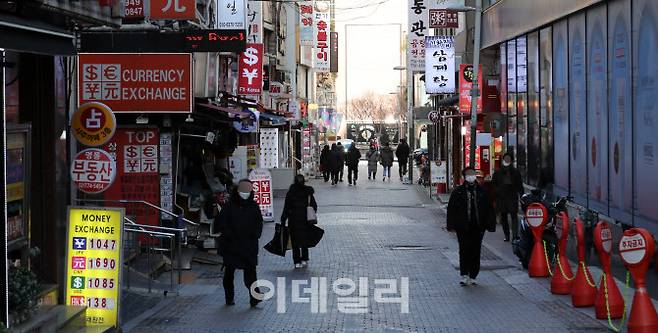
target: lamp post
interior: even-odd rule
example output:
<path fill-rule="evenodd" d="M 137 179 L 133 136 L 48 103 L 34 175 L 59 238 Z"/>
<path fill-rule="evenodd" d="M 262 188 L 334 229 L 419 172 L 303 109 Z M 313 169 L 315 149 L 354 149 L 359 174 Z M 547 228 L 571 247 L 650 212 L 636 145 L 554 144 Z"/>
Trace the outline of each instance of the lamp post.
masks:
<path fill-rule="evenodd" d="M 413 185 L 413 152 L 415 148 L 415 135 L 413 109 L 413 72 L 406 67 L 402 66 L 397 66 L 392 69 L 400 71 L 406 71 L 406 81 L 407 109 L 407 138 L 408 144 L 410 148 L 410 153 L 408 169 L 409 177 L 409 183 Z"/>

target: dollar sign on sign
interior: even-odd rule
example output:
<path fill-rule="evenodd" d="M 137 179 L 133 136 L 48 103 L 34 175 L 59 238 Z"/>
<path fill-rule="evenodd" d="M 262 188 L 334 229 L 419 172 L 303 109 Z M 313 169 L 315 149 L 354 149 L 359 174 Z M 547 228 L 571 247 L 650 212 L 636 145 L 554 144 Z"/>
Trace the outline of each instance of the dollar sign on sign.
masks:
<path fill-rule="evenodd" d="M 244 55 L 245 59 L 243 59 L 244 63 L 250 66 L 252 66 L 258 63 L 258 58 L 257 53 L 258 55 L 258 51 L 256 48 L 250 47 L 245 50 Z"/>
<path fill-rule="evenodd" d="M 96 74 L 98 67 L 95 65 L 87 65 L 85 69 L 86 74 L 85 77 L 88 80 L 96 80 L 98 76 L 97 72 Z"/>
<path fill-rule="evenodd" d="M 79 277 L 75 277 L 74 279 L 73 288 L 78 289 L 80 289 L 82 286 L 82 279 Z"/>

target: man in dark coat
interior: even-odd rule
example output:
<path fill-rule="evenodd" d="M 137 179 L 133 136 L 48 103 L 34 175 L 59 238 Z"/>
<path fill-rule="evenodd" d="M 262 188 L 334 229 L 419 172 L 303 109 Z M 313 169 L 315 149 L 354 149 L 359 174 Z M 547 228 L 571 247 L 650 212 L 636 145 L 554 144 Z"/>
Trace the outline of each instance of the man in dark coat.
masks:
<path fill-rule="evenodd" d="M 332 146 L 329 156 L 329 163 L 331 174 L 332 185 L 337 185 L 339 178 L 339 174 L 341 167 L 341 156 L 344 154 L 342 150 L 338 148 L 338 145 L 334 143 Z"/>
<path fill-rule="evenodd" d="M 406 175 L 408 167 L 408 160 L 410 152 L 410 147 L 406 142 L 405 138 L 401 138 L 399 143 L 395 152 L 395 154 L 398 160 L 400 181 L 403 181 L 403 176 Z"/>
<path fill-rule="evenodd" d="M 239 182 L 229 202 L 221 210 L 216 219 L 217 227 L 221 234 L 220 243 L 220 253 L 223 257 L 225 269 L 223 280 L 226 304 L 234 306 L 234 274 L 236 269 L 242 269 L 244 273 L 244 283 L 248 290 L 257 279 L 256 269 L 259 249 L 259 239 L 262 233 L 263 221 L 259 205 L 253 200 L 254 196 L 251 180 L 244 179 Z M 250 303 L 252 307 L 256 306 L 260 301 L 253 296 L 250 291 Z M 255 292 L 260 293 L 257 287 Z"/>
<path fill-rule="evenodd" d="M 513 159 L 511 154 L 507 153 L 503 156 L 501 169 L 496 170 L 492 178 L 492 184 L 495 196 L 496 211 L 500 214 L 505 240 L 510 241 L 510 229 L 508 215 L 510 215 L 512 230 L 512 236 L 514 239 L 518 238 L 518 204 L 520 196 L 522 196 L 524 192 L 523 182 L 519 171 L 512 165 Z"/>
<path fill-rule="evenodd" d="M 349 185 L 355 184 L 356 187 L 356 182 L 358 178 L 358 165 L 361 157 L 361 153 L 354 143 L 352 144 L 348 150 L 346 157 L 346 162 L 348 169 L 348 181 Z"/>
<path fill-rule="evenodd" d="M 324 145 L 324 146 L 321 152 L 320 159 L 320 168 L 322 172 L 323 176 L 324 182 L 328 182 L 330 178 L 331 173 L 330 166 L 330 155 L 331 153 L 328 145 Z"/>
<path fill-rule="evenodd" d="M 391 175 L 391 169 L 394 159 L 394 153 L 388 144 L 384 144 L 380 151 L 380 162 L 383 167 L 383 181 L 385 181 L 387 176 L 390 182 Z"/>
<path fill-rule="evenodd" d="M 339 171 L 339 181 L 343 183 L 343 175 L 344 171 L 346 154 L 344 150 L 344 147 L 341 142 L 337 142 L 337 150 L 339 153 L 338 158 L 339 156 L 339 165 L 338 163 Z"/>
<path fill-rule="evenodd" d="M 454 190 L 450 197 L 447 212 L 447 231 L 456 231 L 459 245 L 461 285 L 476 285 L 476 279 L 480 269 L 480 257 L 482 242 L 485 231 L 495 232 L 495 215 L 490 197 L 478 183 L 475 170 L 468 166 L 462 173 L 466 181 Z"/>
<path fill-rule="evenodd" d="M 286 195 L 281 221 L 282 225 L 288 222 L 288 229 L 290 234 L 292 246 L 293 258 L 295 268 L 300 268 L 308 265 L 309 257 L 308 242 L 311 224 L 308 222 L 307 211 L 307 207 L 312 207 L 317 213 L 317 204 L 314 197 L 314 189 L 310 186 L 305 185 L 305 180 L 303 175 L 297 175 L 295 178 Z"/>

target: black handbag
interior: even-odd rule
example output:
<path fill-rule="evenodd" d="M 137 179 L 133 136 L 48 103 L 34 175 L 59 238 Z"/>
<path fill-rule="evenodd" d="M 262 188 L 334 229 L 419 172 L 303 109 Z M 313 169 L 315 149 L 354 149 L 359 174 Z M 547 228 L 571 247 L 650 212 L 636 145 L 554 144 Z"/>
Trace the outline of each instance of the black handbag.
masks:
<path fill-rule="evenodd" d="M 271 241 L 264 246 L 264 249 L 273 254 L 278 255 L 284 257 L 288 247 L 289 236 L 288 227 L 278 222 L 275 226 L 275 232 L 273 237 Z"/>
<path fill-rule="evenodd" d="M 314 247 L 319 243 L 322 238 L 324 234 L 324 230 L 316 225 L 311 224 L 313 225 L 309 225 L 308 230 L 308 235 L 307 244 L 309 248 Z"/>

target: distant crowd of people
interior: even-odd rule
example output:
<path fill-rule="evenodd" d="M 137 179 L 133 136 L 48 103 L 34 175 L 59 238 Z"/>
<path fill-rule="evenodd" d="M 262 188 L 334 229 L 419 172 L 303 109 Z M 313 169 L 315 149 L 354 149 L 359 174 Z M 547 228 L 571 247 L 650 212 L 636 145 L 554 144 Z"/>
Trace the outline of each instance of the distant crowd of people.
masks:
<path fill-rule="evenodd" d="M 320 168 L 323 174 L 323 178 L 325 182 L 331 181 L 332 186 L 336 186 L 339 182 L 343 182 L 343 176 L 345 165 L 348 169 L 348 185 L 356 185 L 358 178 L 358 166 L 362 157 L 361 153 L 354 143 L 346 151 L 340 141 L 331 145 L 331 149 L 327 144 L 322 148 L 320 159 Z M 394 151 L 388 142 L 384 142 L 381 148 L 377 147 L 376 143 L 371 142 L 368 150 L 365 155 L 368 167 L 368 180 L 375 180 L 377 175 L 378 164 L 382 166 L 383 170 L 382 181 L 391 180 L 391 168 L 396 156 L 399 164 L 399 175 L 401 182 L 408 171 L 408 165 L 410 148 L 403 137 Z"/>

